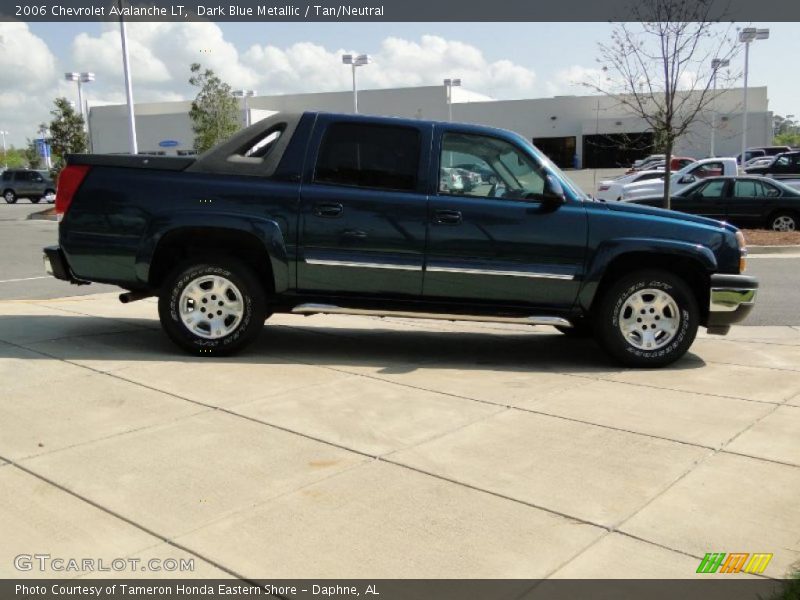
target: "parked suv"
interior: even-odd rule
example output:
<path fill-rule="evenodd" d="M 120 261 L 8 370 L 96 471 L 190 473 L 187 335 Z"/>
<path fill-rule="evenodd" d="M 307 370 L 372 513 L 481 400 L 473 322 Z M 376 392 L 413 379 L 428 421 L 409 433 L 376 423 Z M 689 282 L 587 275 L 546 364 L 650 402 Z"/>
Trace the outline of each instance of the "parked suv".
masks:
<path fill-rule="evenodd" d="M 46 174 L 40 171 L 24 169 L 9 169 L 2 173 L 0 180 L 2 187 L 2 195 L 7 203 L 12 204 L 16 202 L 18 198 L 29 198 L 31 202 L 36 203 L 48 196 L 54 197 L 56 186 L 54 181 Z"/>

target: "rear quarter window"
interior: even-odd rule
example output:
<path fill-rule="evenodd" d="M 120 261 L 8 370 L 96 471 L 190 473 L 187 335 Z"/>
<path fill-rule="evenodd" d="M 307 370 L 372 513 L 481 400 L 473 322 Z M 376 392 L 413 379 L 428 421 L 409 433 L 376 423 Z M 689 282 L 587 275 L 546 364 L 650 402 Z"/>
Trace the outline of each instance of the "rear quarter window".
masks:
<path fill-rule="evenodd" d="M 400 191 L 416 191 L 420 156 L 420 135 L 417 129 L 408 127 L 376 124 L 348 123 L 334 123 L 328 127 L 321 144 L 314 173 L 314 181 L 318 183 Z"/>

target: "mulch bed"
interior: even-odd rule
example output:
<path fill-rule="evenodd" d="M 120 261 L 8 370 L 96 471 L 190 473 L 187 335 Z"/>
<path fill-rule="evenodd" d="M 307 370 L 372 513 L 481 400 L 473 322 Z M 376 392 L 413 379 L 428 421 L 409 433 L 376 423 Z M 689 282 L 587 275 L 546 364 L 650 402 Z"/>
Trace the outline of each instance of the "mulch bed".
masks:
<path fill-rule="evenodd" d="M 770 246 L 791 245 L 800 245 L 800 231 L 788 232 L 778 232 L 769 230 L 757 229 L 744 229 L 742 230 L 748 245 Z"/>

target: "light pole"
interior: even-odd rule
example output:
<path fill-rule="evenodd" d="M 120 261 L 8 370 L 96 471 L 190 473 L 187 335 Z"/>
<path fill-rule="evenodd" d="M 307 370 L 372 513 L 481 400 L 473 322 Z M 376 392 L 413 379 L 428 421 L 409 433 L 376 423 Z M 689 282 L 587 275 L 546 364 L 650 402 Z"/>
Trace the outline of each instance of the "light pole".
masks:
<path fill-rule="evenodd" d="M 770 31 L 769 29 L 757 29 L 753 27 L 747 27 L 739 31 L 739 41 L 745 44 L 744 88 L 743 105 L 742 130 L 741 164 L 743 165 L 746 161 L 747 131 L 747 124 L 748 108 L 747 104 L 748 94 L 748 82 L 749 50 L 750 44 L 754 41 L 760 39 L 768 39 Z"/>
<path fill-rule="evenodd" d="M 730 62 L 728 59 L 718 59 L 714 58 L 711 63 L 712 71 L 713 90 L 712 105 L 711 141 L 710 156 L 716 157 L 715 148 L 716 110 L 717 71 L 721 68 L 729 66 Z"/>
<path fill-rule="evenodd" d="M 95 74 L 90 72 L 67 72 L 65 75 L 65 80 L 69 81 L 73 81 L 77 83 L 78 97 L 78 102 L 80 115 L 84 118 L 84 129 L 88 120 L 88 116 L 83 108 L 85 108 L 82 91 L 82 83 L 90 83 L 95 81 Z"/>
<path fill-rule="evenodd" d="M 9 131 L 3 130 L 1 132 L 0 130 L 0 134 L 2 137 L 3 150 L 4 160 L 4 168 L 7 169 L 8 167 L 7 158 L 6 135 L 9 135 Z"/>
<path fill-rule="evenodd" d="M 243 98 L 243 106 L 245 118 L 245 127 L 249 126 L 251 122 L 248 103 L 248 98 L 256 95 L 256 90 L 251 90 L 242 89 L 240 90 L 235 90 L 232 92 L 233 96 L 239 98 Z"/>
<path fill-rule="evenodd" d="M 462 83 L 460 78 L 452 79 L 448 78 L 444 80 L 444 85 L 446 88 L 446 94 L 448 109 L 448 121 L 452 122 L 452 87 L 460 87 Z"/>
<path fill-rule="evenodd" d="M 120 29 L 122 53 L 123 65 L 128 111 L 128 116 L 130 153 L 134 155 L 138 154 L 138 147 L 136 133 L 133 95 L 127 41 L 127 35 L 126 26 L 122 14 L 123 0 L 118 0 L 118 4 L 120 11 Z"/>
<path fill-rule="evenodd" d="M 603 82 L 607 82 L 611 79 L 608 76 L 608 66 L 602 66 L 602 75 L 598 75 L 596 91 L 600 92 L 600 87 Z M 595 143 L 596 145 L 598 143 L 599 131 L 599 124 L 600 102 L 601 94 L 598 92 L 596 107 L 596 120 Z M 593 193 L 597 194 L 597 164 L 596 161 L 593 170 Z M 643 87 L 643 85 L 640 81 L 640 94 Z M 585 157 L 583 166 L 585 167 Z"/>
<path fill-rule="evenodd" d="M 358 102 L 356 78 L 356 71 L 357 67 L 364 66 L 371 63 L 371 57 L 366 54 L 355 55 L 349 54 L 342 55 L 342 63 L 351 66 L 352 70 L 353 97 L 354 113 L 358 114 Z"/>

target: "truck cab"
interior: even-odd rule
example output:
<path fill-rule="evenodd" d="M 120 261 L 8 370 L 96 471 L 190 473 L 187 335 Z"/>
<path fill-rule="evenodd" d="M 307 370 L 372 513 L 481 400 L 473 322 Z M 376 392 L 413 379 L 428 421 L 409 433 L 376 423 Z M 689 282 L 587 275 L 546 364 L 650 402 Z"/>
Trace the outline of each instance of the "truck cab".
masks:
<path fill-rule="evenodd" d="M 46 265 L 55 276 L 78 283 L 97 281 L 123 286 L 122 301 L 157 295 L 162 326 L 177 346 L 197 355 L 233 354 L 254 340 L 268 315 L 334 313 L 494 321 L 554 326 L 571 335 L 593 335 L 614 358 L 630 366 L 664 366 L 686 353 L 699 325 L 721 334 L 752 309 L 758 282 L 742 274 L 745 242 L 738 229 L 717 221 L 642 207 L 592 201 L 526 139 L 513 132 L 466 124 L 322 113 L 297 115 L 275 115 L 248 128 L 197 159 L 81 155 L 68 158 L 55 203 L 61 215 L 59 245 L 45 249 Z M 452 186 L 441 173 L 457 169 L 469 185 Z"/>

